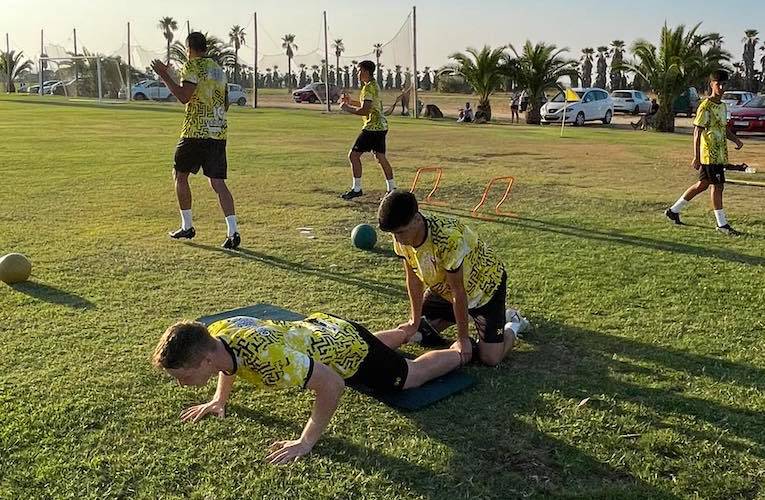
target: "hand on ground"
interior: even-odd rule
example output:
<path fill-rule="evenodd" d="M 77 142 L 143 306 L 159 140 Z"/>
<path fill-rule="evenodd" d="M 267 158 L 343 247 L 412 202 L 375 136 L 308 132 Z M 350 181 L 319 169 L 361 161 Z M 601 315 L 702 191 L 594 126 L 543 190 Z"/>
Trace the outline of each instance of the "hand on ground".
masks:
<path fill-rule="evenodd" d="M 181 413 L 181 420 L 184 422 L 189 422 L 196 423 L 206 415 L 211 414 L 221 418 L 225 418 L 225 404 L 217 401 L 210 401 L 210 402 L 188 408 Z"/>
<path fill-rule="evenodd" d="M 310 452 L 313 447 L 299 440 L 287 440 L 274 442 L 269 448 L 270 453 L 266 458 L 267 462 L 274 465 L 281 465 L 296 461 L 296 460 Z"/>

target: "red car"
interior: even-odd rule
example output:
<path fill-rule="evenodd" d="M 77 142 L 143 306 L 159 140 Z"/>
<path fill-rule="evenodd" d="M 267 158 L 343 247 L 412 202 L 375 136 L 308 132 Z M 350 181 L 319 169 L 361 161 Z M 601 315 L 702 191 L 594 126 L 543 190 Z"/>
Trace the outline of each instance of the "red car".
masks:
<path fill-rule="evenodd" d="M 758 95 L 742 106 L 735 109 L 731 114 L 729 124 L 735 132 L 756 133 L 765 133 L 765 95 Z"/>
<path fill-rule="evenodd" d="M 314 103 L 321 102 L 323 103 L 326 97 L 326 87 L 324 83 L 320 82 L 315 82 L 293 92 L 293 98 L 296 103 L 301 103 L 305 102 Z M 331 103 L 336 104 L 339 100 L 341 96 L 341 92 L 337 86 L 333 84 L 330 84 L 329 89 L 329 98 Z"/>

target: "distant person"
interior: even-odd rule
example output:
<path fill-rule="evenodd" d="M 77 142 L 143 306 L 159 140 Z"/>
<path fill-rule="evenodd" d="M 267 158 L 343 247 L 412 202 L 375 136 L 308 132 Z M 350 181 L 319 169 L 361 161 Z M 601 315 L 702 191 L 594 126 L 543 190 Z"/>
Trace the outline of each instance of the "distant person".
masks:
<path fill-rule="evenodd" d="M 459 116 L 457 121 L 460 123 L 472 123 L 474 120 L 474 115 L 473 111 L 469 102 L 467 102 L 464 108 L 460 110 Z"/>
<path fill-rule="evenodd" d="M 212 58 L 206 57 L 207 43 L 206 36 L 199 32 L 193 32 L 186 37 L 188 61 L 180 71 L 181 83 L 176 83 L 170 74 L 168 66 L 158 60 L 153 61 L 152 68 L 180 102 L 185 104 L 185 115 L 180 139 L 175 152 L 174 168 L 175 188 L 181 214 L 181 228 L 169 234 L 172 239 L 193 239 L 196 234 L 192 221 L 192 195 L 188 180 L 190 173 L 196 174 L 201 169 L 218 197 L 224 215 L 227 228 L 227 236 L 222 246 L 227 249 L 235 249 L 242 243 L 238 230 L 233 197 L 225 182 L 227 175 L 226 141 L 227 137 L 228 86 L 225 72 Z"/>
<path fill-rule="evenodd" d="M 386 156 L 386 139 L 388 131 L 388 123 L 385 117 L 378 83 L 373 76 L 376 68 L 375 63 L 368 60 L 359 63 L 358 68 L 359 78 L 363 85 L 360 94 L 359 102 L 352 100 L 347 94 L 343 94 L 341 109 L 349 113 L 364 117 L 362 130 L 348 156 L 352 167 L 353 183 L 350 190 L 341 195 L 343 199 L 350 200 L 363 195 L 362 184 L 362 167 L 361 158 L 364 153 L 372 152 L 382 169 L 386 179 L 386 189 L 388 193 L 396 188 L 392 168 Z"/>
<path fill-rule="evenodd" d="M 519 97 L 520 107 L 520 112 L 526 112 L 528 108 L 529 100 L 528 94 L 526 90 L 523 90 L 520 95 Z"/>
<path fill-rule="evenodd" d="M 520 93 L 515 92 L 511 98 L 510 106 L 511 112 L 511 123 L 515 122 L 520 124 L 520 117 L 519 113 L 520 105 Z"/>
<path fill-rule="evenodd" d="M 723 193 L 725 181 L 725 167 L 729 162 L 727 140 L 734 142 L 737 150 L 743 148 L 743 143 L 728 125 L 728 113 L 726 104 L 721 100 L 730 75 L 724 70 L 716 70 L 710 76 L 710 97 L 701 102 L 694 121 L 693 158 L 692 167 L 699 172 L 699 180 L 684 193 L 673 206 L 665 211 L 665 216 L 678 225 L 682 224 L 679 215 L 682 209 L 696 196 L 704 191 L 711 185 L 711 195 L 718 231 L 731 236 L 736 236 L 740 234 L 729 225 L 723 207 Z"/>
<path fill-rule="evenodd" d="M 648 113 L 642 116 L 637 123 L 630 122 L 634 130 L 639 128 L 644 131 L 651 127 L 659 110 L 659 106 L 655 97 L 651 102 L 651 107 Z"/>

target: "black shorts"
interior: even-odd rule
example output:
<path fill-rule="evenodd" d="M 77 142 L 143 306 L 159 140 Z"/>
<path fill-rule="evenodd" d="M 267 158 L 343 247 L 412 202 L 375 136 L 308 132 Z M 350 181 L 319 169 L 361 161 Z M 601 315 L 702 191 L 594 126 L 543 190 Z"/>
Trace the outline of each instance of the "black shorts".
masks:
<path fill-rule="evenodd" d="M 363 130 L 357 138 L 352 148 L 352 151 L 362 153 L 371 152 L 385 154 L 386 152 L 386 141 L 387 131 L 375 131 Z"/>
<path fill-rule="evenodd" d="M 408 375 L 408 367 L 407 360 L 400 354 L 386 345 L 361 325 L 354 322 L 349 321 L 357 330 L 369 347 L 369 351 L 356 373 L 346 381 L 351 385 L 361 384 L 376 392 L 402 391 Z"/>
<path fill-rule="evenodd" d="M 482 306 L 468 311 L 469 315 L 473 320 L 481 341 L 489 344 L 504 343 L 505 308 L 506 300 L 507 275 L 503 272 L 501 283 L 489 302 Z M 452 324 L 456 322 L 452 303 L 432 291 L 427 290 L 423 306 L 423 314 L 428 321 L 441 320 Z"/>
<path fill-rule="evenodd" d="M 174 163 L 174 169 L 179 172 L 190 173 L 196 174 L 201 167 L 204 175 L 209 178 L 214 179 L 227 179 L 226 140 L 206 139 L 182 138 L 176 147 Z"/>
<path fill-rule="evenodd" d="M 715 185 L 724 184 L 726 180 L 725 177 L 725 165 L 701 165 L 699 172 L 699 180 L 703 181 L 707 181 L 711 184 Z"/>

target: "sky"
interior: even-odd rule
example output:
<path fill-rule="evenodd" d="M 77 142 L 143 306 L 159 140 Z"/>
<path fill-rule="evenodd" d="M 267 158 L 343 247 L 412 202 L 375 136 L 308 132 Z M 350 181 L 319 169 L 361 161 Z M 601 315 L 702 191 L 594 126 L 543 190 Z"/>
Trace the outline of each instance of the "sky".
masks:
<path fill-rule="evenodd" d="M 187 19 L 193 29 L 213 33 L 225 38 L 232 24 L 246 26 L 249 40 L 252 33 L 252 13 L 258 11 L 260 48 L 263 53 L 281 52 L 276 43 L 284 33 L 295 33 L 299 53 L 315 49 L 319 44 L 323 10 L 327 11 L 330 37 L 342 37 L 348 54 L 364 54 L 377 42 L 386 42 L 398 32 L 414 5 L 413 0 L 233 0 L 221 1 L 199 0 L 0 0 L 0 43 L 5 51 L 5 33 L 9 34 L 12 50 L 23 50 L 30 58 L 39 54 L 40 30 L 44 30 L 46 41 L 69 47 L 73 41 L 72 29 L 77 27 L 78 45 L 97 53 L 112 54 L 126 41 L 127 22 L 131 23 L 133 42 L 147 49 L 161 50 L 165 42 L 156 25 L 160 17 L 171 16 L 178 20 L 184 34 Z M 702 21 L 702 31 L 722 33 L 735 60 L 741 59 L 743 31 L 749 28 L 760 29 L 765 37 L 765 11 L 760 0 L 740 0 L 710 3 L 697 0 L 643 0 L 636 2 L 617 0 L 547 0 L 543 2 L 522 0 L 420 0 L 417 4 L 418 66 L 438 67 L 448 62 L 449 55 L 471 46 L 522 45 L 526 40 L 543 41 L 570 48 L 577 57 L 582 47 L 605 45 L 618 38 L 629 44 L 640 37 L 654 42 L 663 23 L 693 25 Z"/>

